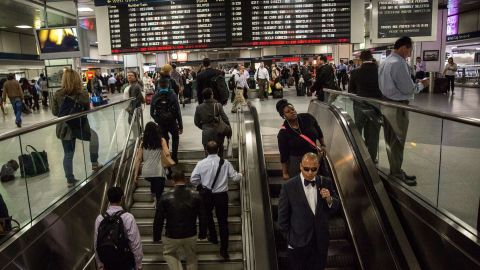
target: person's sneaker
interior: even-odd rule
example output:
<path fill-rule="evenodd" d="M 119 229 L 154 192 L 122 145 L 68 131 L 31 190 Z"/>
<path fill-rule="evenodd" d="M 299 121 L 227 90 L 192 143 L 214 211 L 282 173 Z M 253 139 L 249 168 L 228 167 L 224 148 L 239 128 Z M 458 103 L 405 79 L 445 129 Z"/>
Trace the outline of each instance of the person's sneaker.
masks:
<path fill-rule="evenodd" d="M 77 182 L 78 184 L 79 180 L 75 179 L 71 180 L 67 180 L 68 186 L 70 188 L 74 187 L 76 184 Z"/>
<path fill-rule="evenodd" d="M 92 163 L 92 171 L 96 171 L 100 170 L 103 166 L 103 164 L 96 162 L 98 163 Z"/>
<path fill-rule="evenodd" d="M 220 250 L 220 255 L 225 261 L 229 261 L 230 259 L 230 257 L 228 251 L 226 251 L 222 250 L 221 252 Z"/>
<path fill-rule="evenodd" d="M 21 122 L 18 122 L 16 123 L 17 127 L 21 128 Z"/>

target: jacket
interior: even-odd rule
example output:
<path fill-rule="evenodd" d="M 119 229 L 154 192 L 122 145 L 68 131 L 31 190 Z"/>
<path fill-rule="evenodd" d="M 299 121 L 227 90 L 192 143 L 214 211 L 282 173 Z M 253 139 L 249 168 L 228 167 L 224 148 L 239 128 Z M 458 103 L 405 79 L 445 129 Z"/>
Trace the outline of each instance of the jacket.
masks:
<path fill-rule="evenodd" d="M 212 78 L 214 77 L 222 74 L 223 73 L 219 70 L 211 68 L 208 68 L 203 71 L 199 73 L 196 79 L 197 83 L 197 95 L 198 103 L 201 104 L 204 102 L 202 91 L 207 88 L 212 88 L 211 81 Z"/>
<path fill-rule="evenodd" d="M 145 102 L 144 98 L 142 94 L 142 86 L 137 82 L 133 82 L 135 83 L 131 84 L 128 92 L 130 98 L 134 97 L 136 99 L 131 101 L 127 109 L 127 110 L 130 114 L 134 114 L 133 113 L 136 108 L 142 107 L 140 106 Z"/>
<path fill-rule="evenodd" d="M 351 75 L 348 88 L 348 92 L 355 94 L 359 96 L 364 97 L 381 98 L 382 94 L 379 88 L 378 79 L 378 67 L 375 63 L 371 62 L 372 63 L 364 63 L 357 69 L 351 71 Z"/>
<path fill-rule="evenodd" d="M 18 81 L 14 80 L 7 80 L 4 84 L 3 89 L 2 100 L 6 100 L 6 96 L 8 96 L 12 104 L 15 99 L 15 98 L 19 98 L 24 99 L 24 96 L 23 91 Z"/>
<path fill-rule="evenodd" d="M 202 144 L 205 145 L 211 140 L 214 140 L 218 142 L 223 142 L 224 137 L 217 134 L 215 130 L 214 111 L 214 106 L 216 106 L 215 110 L 218 117 L 218 114 L 226 124 L 230 126 L 229 120 L 223 109 L 223 106 L 214 99 L 208 99 L 203 103 L 197 106 L 194 117 L 194 122 L 196 126 L 202 130 Z"/>
<path fill-rule="evenodd" d="M 313 86 L 312 85 L 312 89 L 317 90 L 321 90 L 324 88 L 336 89 L 335 80 L 335 76 L 333 68 L 329 64 L 325 64 L 325 65 L 318 67 L 316 71 L 316 80 Z"/>
<path fill-rule="evenodd" d="M 329 221 L 330 215 L 338 210 L 339 206 L 339 199 L 333 187 L 333 184 L 330 178 L 317 176 L 316 183 L 316 188 L 327 188 L 330 192 L 332 199 L 332 204 L 330 208 L 317 190 L 317 203 L 314 216 L 309 205 L 305 194 L 301 177 L 297 175 L 284 184 L 281 190 L 278 209 L 278 221 L 281 231 L 287 240 L 288 244 L 293 248 L 304 247 L 308 245 L 315 235 L 318 249 L 322 256 L 326 256 L 329 242 Z"/>
<path fill-rule="evenodd" d="M 162 195 L 162 197 L 157 207 L 153 227 L 153 240 L 157 241 L 161 240 L 165 220 L 166 218 L 165 236 L 169 238 L 178 239 L 186 238 L 195 236 L 197 233 L 196 227 L 197 219 L 200 214 L 200 198 L 197 192 L 189 189 L 184 185 L 174 186 L 174 189 Z"/>
<path fill-rule="evenodd" d="M 178 124 L 179 129 L 183 129 L 183 124 L 181 112 L 178 99 L 176 94 L 172 91 L 170 89 L 168 97 L 168 106 L 169 108 L 173 108 L 173 112 L 175 119 Z M 150 114 L 152 118 L 154 118 L 156 103 L 159 101 L 160 95 L 159 91 L 153 96 L 150 108 Z M 156 124 L 162 125 L 162 123 L 158 123 Z"/>
<path fill-rule="evenodd" d="M 64 89 L 59 89 L 54 95 L 52 102 L 52 113 L 54 116 L 58 116 L 60 112 L 60 109 L 64 101 L 66 94 Z M 66 122 L 63 122 L 56 125 L 56 135 L 58 139 L 63 140 L 70 140 L 74 139 L 72 131 Z M 90 102 L 88 94 L 83 91 L 81 93 L 77 94 L 78 102 L 85 106 L 85 110 L 89 110 Z M 84 127 L 82 127 L 82 130 L 89 130 L 90 128 L 87 120 L 87 125 Z"/>

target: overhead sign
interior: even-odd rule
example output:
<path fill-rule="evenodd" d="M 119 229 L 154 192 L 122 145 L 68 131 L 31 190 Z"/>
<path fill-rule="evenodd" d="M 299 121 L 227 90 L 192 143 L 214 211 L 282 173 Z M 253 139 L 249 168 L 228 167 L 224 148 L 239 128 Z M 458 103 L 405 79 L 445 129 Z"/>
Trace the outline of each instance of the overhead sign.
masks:
<path fill-rule="evenodd" d="M 97 8 L 96 11 L 105 10 L 107 14 L 96 18 L 106 18 L 110 37 L 111 53 L 124 53 L 197 49 L 243 47 L 280 45 L 298 45 L 332 43 L 349 43 L 351 34 L 351 0 L 304 0 L 300 1 L 284 0 L 266 0 L 260 1 L 240 0 L 236 1 L 214 0 L 183 0 L 175 1 L 153 0 L 96 0 L 95 5 L 107 7 L 106 9 Z M 105 33 L 99 34 L 99 42 Z"/>
<path fill-rule="evenodd" d="M 371 38 L 373 43 L 391 43 L 396 41 L 399 37 L 406 36 L 410 37 L 415 41 L 435 41 L 437 33 L 438 0 L 372 0 L 372 14 L 371 18 L 372 24 Z"/>

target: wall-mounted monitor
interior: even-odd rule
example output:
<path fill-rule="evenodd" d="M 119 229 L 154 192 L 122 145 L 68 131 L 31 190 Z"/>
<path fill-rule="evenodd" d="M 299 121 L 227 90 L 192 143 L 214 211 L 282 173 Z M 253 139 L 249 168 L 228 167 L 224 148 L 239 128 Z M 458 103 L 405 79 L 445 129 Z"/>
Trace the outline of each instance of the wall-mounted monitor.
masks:
<path fill-rule="evenodd" d="M 37 43 L 37 47 L 39 50 L 40 55 L 40 59 L 57 59 L 64 58 L 81 57 L 82 55 L 80 47 L 80 43 L 78 37 L 78 32 L 76 26 L 67 26 L 69 27 L 48 28 L 36 29 L 35 34 Z"/>

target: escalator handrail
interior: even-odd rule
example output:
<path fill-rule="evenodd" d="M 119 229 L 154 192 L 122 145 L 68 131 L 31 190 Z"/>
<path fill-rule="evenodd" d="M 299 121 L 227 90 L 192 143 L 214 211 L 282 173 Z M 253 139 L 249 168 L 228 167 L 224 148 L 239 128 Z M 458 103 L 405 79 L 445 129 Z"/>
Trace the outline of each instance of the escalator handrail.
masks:
<path fill-rule="evenodd" d="M 473 126 L 480 127 L 480 120 L 476 118 L 462 116 L 434 111 L 421 108 L 409 105 L 405 105 L 398 102 L 394 102 L 378 99 L 363 97 L 358 96 L 354 94 L 335 90 L 329 89 L 323 89 L 323 91 L 331 94 L 345 96 L 355 100 L 368 102 L 369 103 L 377 104 L 389 107 L 403 109 L 409 111 L 442 119 L 465 124 Z"/>
<path fill-rule="evenodd" d="M 256 233 L 257 237 L 266 237 L 265 242 L 267 246 L 265 253 L 267 254 L 267 258 L 256 258 L 256 269 L 263 269 L 278 270 L 277 252 L 275 242 L 271 238 L 269 242 L 268 236 L 273 238 L 274 234 L 274 229 L 268 183 L 268 180 L 261 133 L 260 130 L 260 123 L 256 107 L 249 102 L 248 106 L 244 107 L 245 127 L 245 139 L 251 143 L 255 142 L 257 148 L 250 150 L 258 152 L 256 154 L 247 152 L 247 161 L 253 162 L 257 157 L 259 159 L 248 168 L 248 174 L 254 176 L 249 179 L 250 182 L 256 184 L 260 183 L 262 196 L 260 201 L 255 202 L 254 207 L 262 207 L 262 214 L 263 212 L 262 221 L 266 234 L 260 236 Z M 249 149 L 246 145 L 246 149 L 249 150 Z M 254 208 L 252 212 L 256 211 Z"/>
<path fill-rule="evenodd" d="M 409 269 L 420 269 L 419 264 L 401 224 L 384 187 L 376 184 L 381 182 L 372 160 L 366 155 L 367 150 L 361 151 L 357 143 L 359 140 L 359 135 L 354 126 L 354 123 L 348 114 L 342 112 L 339 108 L 323 103 L 318 100 L 311 100 L 309 110 L 311 106 L 318 106 L 327 107 L 333 114 L 335 118 L 339 121 L 344 133 L 348 136 L 349 147 L 353 152 L 353 156 L 357 161 L 361 169 L 361 173 L 366 181 L 364 183 L 375 211 L 380 215 L 378 220 L 382 225 L 383 231 L 389 244 L 389 248 L 393 248 L 392 252 L 395 259 L 395 263 L 401 268 L 406 267 Z"/>
<path fill-rule="evenodd" d="M 109 107 L 132 101 L 135 98 L 129 98 L 101 106 L 95 107 L 87 111 L 82 112 L 65 116 L 52 119 L 18 129 L 8 132 L 0 134 L 0 142 L 4 140 L 19 136 L 39 130 L 56 124 L 62 123 L 69 120 L 94 113 Z"/>

